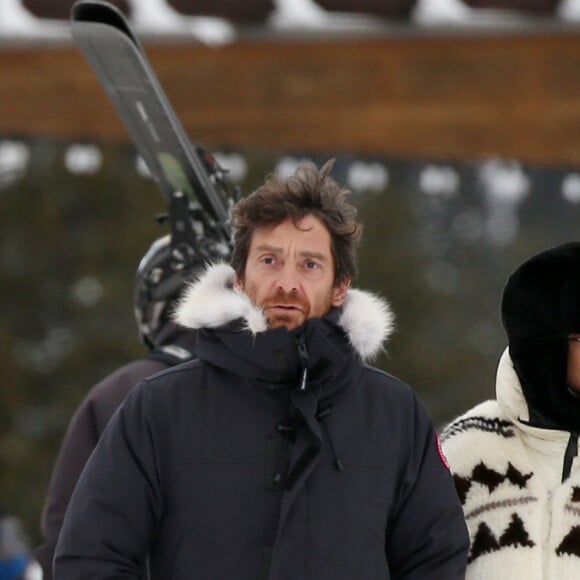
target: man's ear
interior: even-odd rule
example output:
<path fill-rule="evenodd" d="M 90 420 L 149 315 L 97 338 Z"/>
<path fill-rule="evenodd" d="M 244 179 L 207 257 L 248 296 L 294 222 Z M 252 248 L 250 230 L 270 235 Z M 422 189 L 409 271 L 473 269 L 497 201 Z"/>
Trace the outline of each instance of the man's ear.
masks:
<path fill-rule="evenodd" d="M 336 307 L 342 306 L 346 297 L 346 294 L 351 284 L 351 279 L 346 279 L 337 286 L 333 287 L 333 292 L 332 305 Z"/>
<path fill-rule="evenodd" d="M 240 275 L 236 274 L 235 277 L 233 285 L 234 288 L 238 290 L 242 290 L 243 292 L 244 287 L 243 280 L 238 276 Z"/>

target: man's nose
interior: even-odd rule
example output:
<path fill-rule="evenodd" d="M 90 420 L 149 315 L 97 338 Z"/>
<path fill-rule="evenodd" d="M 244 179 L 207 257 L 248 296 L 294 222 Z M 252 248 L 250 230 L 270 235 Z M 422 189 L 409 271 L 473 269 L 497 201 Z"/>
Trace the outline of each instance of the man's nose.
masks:
<path fill-rule="evenodd" d="M 276 285 L 277 285 L 278 289 L 283 291 L 287 293 L 297 292 L 299 286 L 298 273 L 296 269 L 293 265 L 285 264 L 280 270 Z"/>

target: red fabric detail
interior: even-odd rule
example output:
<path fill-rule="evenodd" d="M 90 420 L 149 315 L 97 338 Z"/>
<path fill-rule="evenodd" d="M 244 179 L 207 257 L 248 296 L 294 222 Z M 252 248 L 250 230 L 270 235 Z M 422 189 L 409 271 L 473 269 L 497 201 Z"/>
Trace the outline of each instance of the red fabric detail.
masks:
<path fill-rule="evenodd" d="M 437 450 L 440 458 L 443 464 L 446 468 L 447 470 L 451 471 L 451 468 L 449 463 L 443 451 L 440 438 L 438 433 L 435 433 L 436 443 Z"/>

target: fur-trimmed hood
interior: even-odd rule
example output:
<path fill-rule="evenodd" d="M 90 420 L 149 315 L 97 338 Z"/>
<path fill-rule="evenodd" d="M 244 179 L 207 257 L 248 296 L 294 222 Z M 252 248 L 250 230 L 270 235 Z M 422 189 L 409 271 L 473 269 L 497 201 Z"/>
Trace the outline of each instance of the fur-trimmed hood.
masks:
<path fill-rule="evenodd" d="M 235 276 L 234 270 L 227 264 L 210 265 L 200 277 L 187 288 L 174 313 L 174 320 L 182 326 L 193 329 L 216 328 L 227 324 L 235 320 L 242 319 L 247 330 L 256 335 L 267 330 L 266 318 L 261 308 L 255 306 L 244 292 L 233 287 Z M 371 360 L 380 353 L 386 341 L 394 329 L 394 315 L 388 303 L 383 299 L 366 291 L 349 288 L 345 301 L 338 318 L 338 325 L 343 328 L 353 348 L 365 362 Z"/>

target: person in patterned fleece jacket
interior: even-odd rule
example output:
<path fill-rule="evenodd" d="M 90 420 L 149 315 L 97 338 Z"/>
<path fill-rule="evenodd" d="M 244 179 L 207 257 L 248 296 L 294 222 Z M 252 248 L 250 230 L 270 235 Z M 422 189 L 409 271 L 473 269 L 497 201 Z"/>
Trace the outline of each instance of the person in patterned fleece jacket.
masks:
<path fill-rule="evenodd" d="M 442 433 L 442 446 L 451 467 L 470 534 L 470 548 L 466 580 L 490 579 L 563 580 L 580 577 L 580 460 L 578 456 L 578 437 L 580 433 L 580 243 L 574 242 L 552 248 L 528 259 L 509 278 L 502 299 L 502 319 L 509 345 L 499 360 L 496 381 L 496 399 L 483 402 L 449 424 Z"/>

